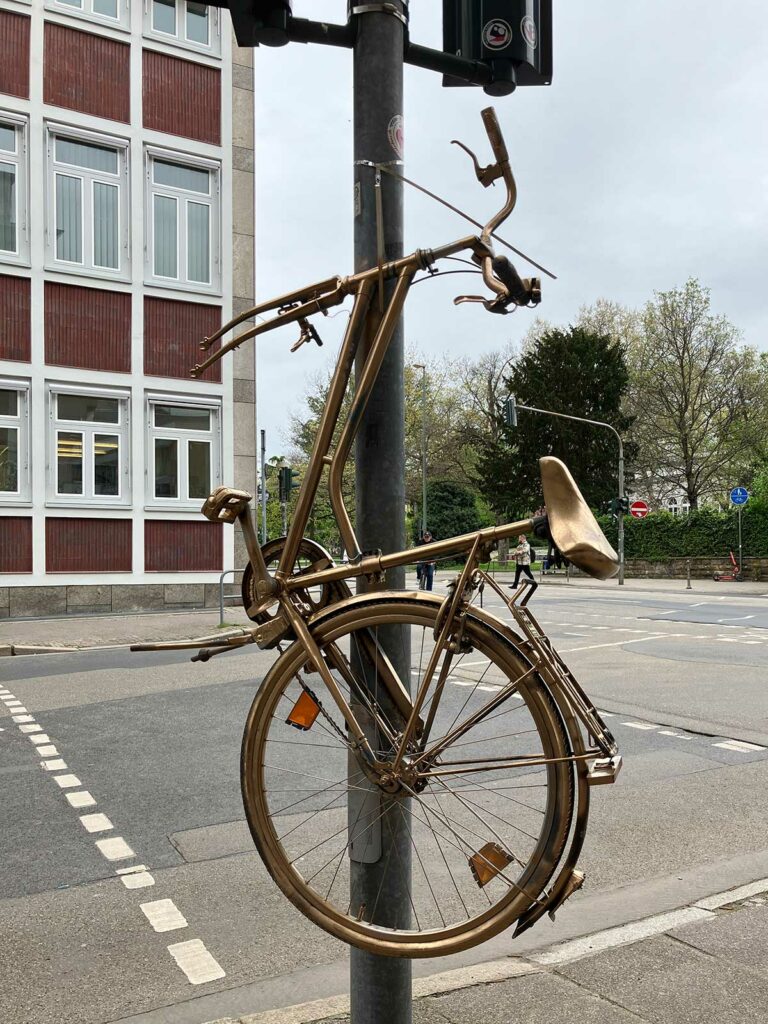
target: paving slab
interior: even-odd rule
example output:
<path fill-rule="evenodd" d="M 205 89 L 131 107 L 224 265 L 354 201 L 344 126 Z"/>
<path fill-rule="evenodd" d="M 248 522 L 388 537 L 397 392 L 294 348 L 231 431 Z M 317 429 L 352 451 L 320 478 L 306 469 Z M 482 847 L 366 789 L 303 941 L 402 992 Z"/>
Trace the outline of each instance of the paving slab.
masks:
<path fill-rule="evenodd" d="M 754 905 L 748 905 L 736 911 L 722 910 L 718 915 L 718 920 L 713 927 L 710 922 L 697 923 L 676 929 L 670 933 L 673 937 L 710 955 L 726 959 L 742 967 L 757 971 L 768 980 L 768 902 L 764 902 L 765 897 Z M 768 1020 L 768 1002 L 765 1007 L 765 1015 Z"/>

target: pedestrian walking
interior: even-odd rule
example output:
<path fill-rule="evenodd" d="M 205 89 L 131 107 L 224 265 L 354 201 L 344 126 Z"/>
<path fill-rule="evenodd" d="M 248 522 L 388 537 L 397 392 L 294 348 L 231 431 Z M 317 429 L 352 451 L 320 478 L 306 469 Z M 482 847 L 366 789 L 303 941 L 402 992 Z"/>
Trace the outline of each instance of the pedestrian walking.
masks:
<path fill-rule="evenodd" d="M 435 560 L 420 560 L 417 564 L 417 578 L 419 582 L 419 590 L 425 590 L 432 591 L 435 567 Z M 431 532 L 426 529 L 416 543 L 420 545 L 431 543 L 433 539 Z"/>
<path fill-rule="evenodd" d="M 510 588 L 514 590 L 519 586 L 521 574 L 528 578 L 525 582 L 529 582 L 534 591 L 538 586 L 531 571 L 531 549 L 525 534 L 518 535 L 518 544 L 515 550 L 515 559 L 516 565 L 514 582 Z"/>

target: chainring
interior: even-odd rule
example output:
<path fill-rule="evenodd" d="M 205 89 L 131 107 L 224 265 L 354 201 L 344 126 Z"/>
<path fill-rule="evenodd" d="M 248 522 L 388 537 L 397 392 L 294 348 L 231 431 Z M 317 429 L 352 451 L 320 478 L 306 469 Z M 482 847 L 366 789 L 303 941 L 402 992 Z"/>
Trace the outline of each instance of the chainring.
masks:
<path fill-rule="evenodd" d="M 308 538 L 301 539 L 292 575 L 296 576 L 324 570 L 335 566 L 332 557 L 320 544 Z M 350 595 L 349 587 L 342 580 L 305 589 L 301 587 L 294 592 L 309 609 L 309 614 L 313 615 L 330 603 Z M 272 620 L 277 612 L 263 611 L 256 615 L 250 615 L 249 609 L 257 600 L 253 570 L 250 561 L 244 569 L 241 587 L 242 604 L 252 621 L 263 624 Z M 267 542 L 261 548 L 267 568 L 273 571 L 276 569 L 286 543 L 285 536 Z"/>

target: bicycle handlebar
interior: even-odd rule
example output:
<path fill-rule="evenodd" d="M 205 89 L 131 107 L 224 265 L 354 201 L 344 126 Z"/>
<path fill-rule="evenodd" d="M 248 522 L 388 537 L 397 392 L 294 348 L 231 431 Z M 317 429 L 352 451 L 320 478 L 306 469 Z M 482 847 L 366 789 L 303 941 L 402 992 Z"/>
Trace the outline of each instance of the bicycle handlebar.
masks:
<path fill-rule="evenodd" d="M 498 163 L 503 164 L 509 162 L 509 157 L 495 110 L 492 106 L 483 110 L 481 114 L 494 154 Z"/>

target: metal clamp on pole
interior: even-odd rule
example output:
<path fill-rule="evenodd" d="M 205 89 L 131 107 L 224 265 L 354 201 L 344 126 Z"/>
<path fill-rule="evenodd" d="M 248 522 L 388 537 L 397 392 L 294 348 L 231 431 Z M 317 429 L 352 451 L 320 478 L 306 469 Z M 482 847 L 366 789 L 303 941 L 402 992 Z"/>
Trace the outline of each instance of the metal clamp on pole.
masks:
<path fill-rule="evenodd" d="M 350 16 L 357 16 L 362 14 L 375 13 L 382 13 L 394 16 L 406 26 L 408 25 L 408 9 L 406 6 L 402 12 L 393 3 L 370 3 L 353 6 L 349 12 Z"/>

